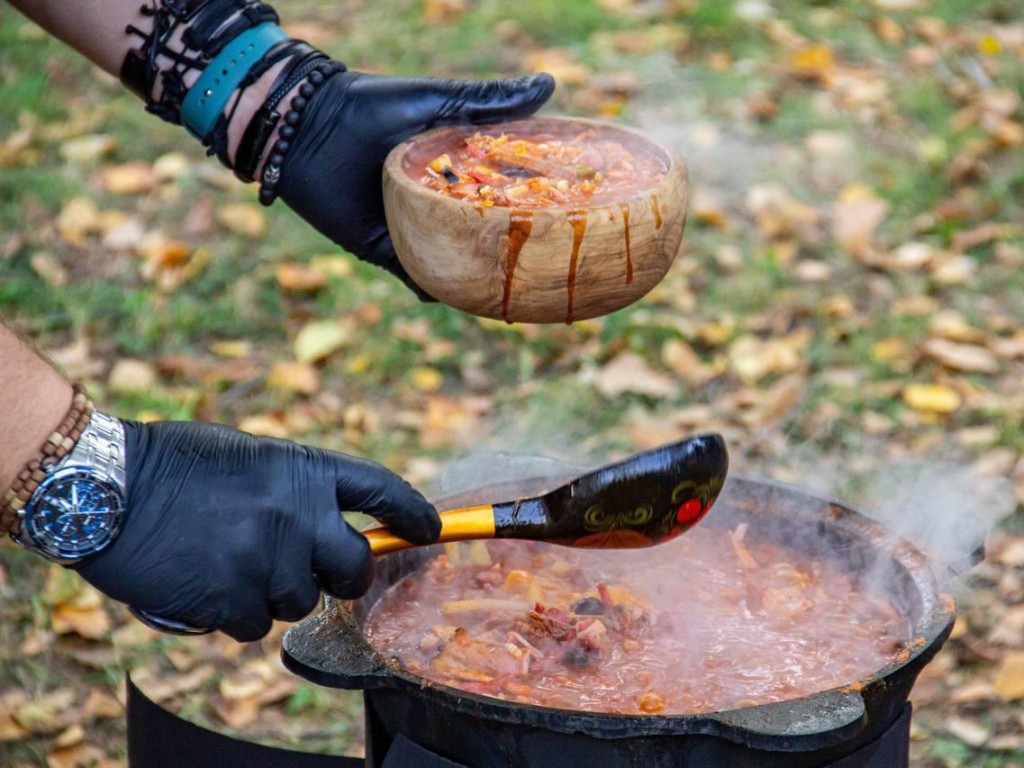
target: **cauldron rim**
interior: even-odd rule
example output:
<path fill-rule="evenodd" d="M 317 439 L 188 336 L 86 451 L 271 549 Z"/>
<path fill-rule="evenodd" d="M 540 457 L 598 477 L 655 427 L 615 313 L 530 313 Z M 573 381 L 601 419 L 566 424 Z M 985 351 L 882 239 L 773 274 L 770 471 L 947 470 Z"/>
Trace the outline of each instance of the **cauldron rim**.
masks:
<path fill-rule="evenodd" d="M 296 674 L 327 687 L 370 690 L 391 688 L 418 696 L 461 713 L 517 725 L 532 726 L 565 733 L 581 733 L 601 739 L 693 735 L 716 736 L 754 748 L 781 751 L 807 751 L 840 744 L 854 738 L 868 726 L 883 698 L 899 695 L 901 709 L 920 670 L 934 657 L 950 634 L 956 616 L 953 598 L 940 592 L 927 557 L 910 542 L 895 536 L 877 523 L 843 504 L 825 499 L 786 483 L 730 476 L 718 505 L 742 506 L 740 498 L 730 498 L 729 492 L 779 494 L 787 500 L 819 506 L 822 524 L 843 528 L 888 554 L 909 575 L 922 600 L 921 615 L 915 625 L 910 653 L 865 677 L 799 698 L 735 709 L 696 714 L 641 714 L 590 712 L 514 702 L 451 687 L 416 676 L 374 649 L 363 635 L 356 608 L 361 602 L 327 599 L 325 611 L 292 627 L 285 636 L 282 654 L 285 665 Z M 421 548 L 422 561 L 432 556 L 434 548 Z M 379 558 L 379 568 L 401 554 Z M 335 654 L 323 653 L 324 636 Z"/>

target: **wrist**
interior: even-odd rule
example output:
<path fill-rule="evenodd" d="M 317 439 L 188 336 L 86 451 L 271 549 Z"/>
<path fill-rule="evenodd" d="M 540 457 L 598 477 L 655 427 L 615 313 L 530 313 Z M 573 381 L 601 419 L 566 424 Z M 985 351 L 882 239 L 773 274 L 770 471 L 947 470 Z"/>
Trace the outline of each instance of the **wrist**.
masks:
<path fill-rule="evenodd" d="M 7 534 L 17 527 L 19 519 L 32 497 L 51 471 L 71 453 L 89 424 L 94 412 L 93 404 L 80 384 L 73 386 L 70 403 L 64 415 L 43 440 L 29 444 L 36 448 L 15 471 L 13 478 L 0 489 L 0 534 Z"/>

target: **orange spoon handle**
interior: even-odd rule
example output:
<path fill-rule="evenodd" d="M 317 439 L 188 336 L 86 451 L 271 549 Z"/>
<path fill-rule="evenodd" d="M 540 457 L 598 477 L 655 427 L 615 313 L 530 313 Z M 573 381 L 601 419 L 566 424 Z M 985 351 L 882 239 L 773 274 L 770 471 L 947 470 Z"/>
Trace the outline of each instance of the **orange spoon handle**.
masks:
<path fill-rule="evenodd" d="M 495 521 L 493 504 L 483 505 L 449 510 L 440 513 L 442 528 L 437 543 L 452 542 L 473 539 L 489 539 L 495 536 Z M 362 531 L 363 535 L 369 540 L 372 554 L 383 555 L 412 548 L 416 546 L 395 535 L 387 527 L 376 527 Z"/>

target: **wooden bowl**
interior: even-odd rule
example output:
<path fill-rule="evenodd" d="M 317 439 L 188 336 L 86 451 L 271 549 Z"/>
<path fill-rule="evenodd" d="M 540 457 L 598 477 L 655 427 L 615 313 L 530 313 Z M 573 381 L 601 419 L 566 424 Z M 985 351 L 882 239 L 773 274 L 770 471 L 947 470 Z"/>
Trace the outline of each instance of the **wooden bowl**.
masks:
<path fill-rule="evenodd" d="M 607 314 L 637 301 L 663 278 L 679 250 L 686 217 L 688 178 L 683 158 L 634 131 L 614 124 L 571 118 L 536 118 L 487 126 L 444 127 L 423 133 L 393 148 L 384 165 L 383 186 L 387 222 L 398 258 L 413 280 L 436 299 L 471 314 L 513 322 L 566 323 Z M 648 153 L 662 170 L 615 194 L 601 196 L 601 189 L 583 204 L 536 207 L 489 207 L 449 196 L 422 184 L 426 165 L 439 155 L 460 148 L 464 139 L 476 132 L 530 139 L 543 136 L 568 141 L 590 127 L 596 138 L 619 142 L 633 154 Z"/>

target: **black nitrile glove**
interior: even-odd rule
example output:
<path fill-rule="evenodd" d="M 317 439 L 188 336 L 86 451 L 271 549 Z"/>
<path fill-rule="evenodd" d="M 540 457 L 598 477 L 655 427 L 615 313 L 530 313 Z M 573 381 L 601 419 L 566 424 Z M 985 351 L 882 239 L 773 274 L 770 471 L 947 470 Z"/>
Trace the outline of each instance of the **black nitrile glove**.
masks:
<path fill-rule="evenodd" d="M 469 81 L 389 77 L 342 71 L 316 90 L 305 108 L 299 130 L 286 157 L 277 190 L 283 200 L 314 227 L 359 258 L 391 271 L 425 300 L 427 295 L 413 284 L 396 257 L 385 221 L 382 192 L 382 171 L 385 158 L 393 147 L 411 136 L 433 127 L 457 124 L 479 124 L 529 116 L 548 100 L 555 86 L 550 75 L 540 74 L 514 80 Z"/>
<path fill-rule="evenodd" d="M 380 518 L 399 535 L 415 543 L 429 543 L 437 538 L 441 524 L 434 507 L 402 479 L 379 464 L 278 439 L 260 438 L 219 425 L 183 422 L 143 424 L 126 421 L 127 510 L 123 529 L 111 547 L 73 566 L 85 579 L 107 595 L 158 617 L 208 629 L 218 629 L 240 641 L 256 640 L 270 631 L 272 619 L 298 620 L 315 608 L 321 589 L 340 598 L 354 598 L 365 592 L 373 576 L 368 541 L 345 522 L 340 511 L 359 511 Z"/>

